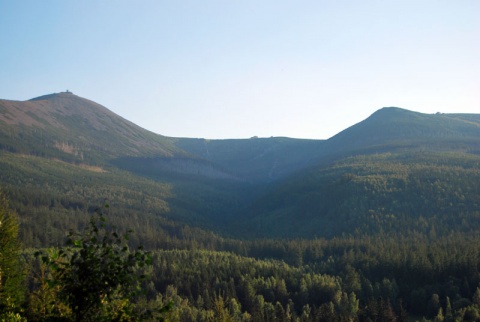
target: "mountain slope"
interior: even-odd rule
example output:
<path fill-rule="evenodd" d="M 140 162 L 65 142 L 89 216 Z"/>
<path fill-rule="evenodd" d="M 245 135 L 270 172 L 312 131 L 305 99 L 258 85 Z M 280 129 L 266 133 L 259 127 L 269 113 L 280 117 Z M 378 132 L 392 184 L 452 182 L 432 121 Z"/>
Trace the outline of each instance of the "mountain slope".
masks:
<path fill-rule="evenodd" d="M 433 230 L 440 234 L 447 234 L 453 231 L 474 231 L 480 228 L 480 189 L 478 185 L 480 181 L 480 156 L 454 153 L 442 153 L 430 152 L 417 154 L 397 153 L 389 153 L 366 155 L 347 158 L 325 167 L 317 167 L 281 182 L 268 193 L 256 200 L 250 211 L 249 221 L 241 222 L 245 232 L 255 232 L 257 236 L 284 237 L 331 237 L 343 234 L 376 234 L 380 232 L 397 233 L 411 233 L 415 231 L 427 234 Z"/>
<path fill-rule="evenodd" d="M 380 232 L 431 233 L 446 234 L 450 231 L 471 231 L 479 228 L 480 190 L 480 114 L 423 114 L 397 108 L 385 108 L 326 141 L 283 138 L 254 138 L 243 140 L 212 140 L 164 137 L 145 130 L 111 112 L 103 106 L 69 93 L 45 95 L 26 102 L 0 100 L 0 187 L 8 192 L 21 217 L 32 245 L 56 243 L 67 225 L 80 225 L 92 208 L 105 198 L 116 207 L 117 219 L 120 227 L 136 227 L 155 245 L 155 231 L 165 231 L 165 225 L 185 225 L 245 237 L 331 237 L 346 233 L 375 234 Z M 43 228 L 50 226 L 52 238 L 45 238 Z"/>
<path fill-rule="evenodd" d="M 20 215 L 29 245 L 44 245 L 59 242 L 64 232 L 73 226 L 82 226 L 87 214 L 107 200 L 115 209 L 117 225 L 121 227 L 135 227 L 138 232 L 150 237 L 149 244 L 155 244 L 153 231 L 163 231 L 167 219 L 169 225 L 189 225 L 214 228 L 231 213 L 226 209 L 239 207 L 243 202 L 244 183 L 220 166 L 188 153 L 174 145 L 174 139 L 152 133 L 120 117 L 101 105 L 68 93 L 45 95 L 26 102 L 0 100 L 0 189 L 6 190 Z M 49 230 L 47 239 L 44 229 L 47 225 Z"/>
<path fill-rule="evenodd" d="M 120 156 L 157 156 L 170 157 L 174 155 L 184 155 L 185 153 L 173 145 L 171 139 L 147 131 L 115 114 L 106 108 L 98 104 L 67 92 L 38 97 L 25 102 L 0 100 L 0 147 L 15 152 L 55 157 L 72 162 L 104 163 L 109 159 Z"/>
<path fill-rule="evenodd" d="M 349 154 L 364 153 L 368 151 L 373 152 L 405 148 L 409 149 L 414 148 L 430 149 L 480 151 L 479 141 L 480 133 L 480 118 L 478 114 L 425 114 L 394 107 L 380 109 L 365 120 L 343 131 L 326 141 L 325 148 L 328 155 L 345 156 Z"/>
<path fill-rule="evenodd" d="M 335 236 L 347 233 L 369 234 L 387 231 L 391 233 L 420 231 L 426 234 L 433 230 L 446 235 L 452 231 L 474 231 L 479 228 L 480 191 L 478 187 L 480 180 L 480 115 L 454 114 L 441 114 L 429 115 L 396 108 L 385 108 L 376 112 L 369 118 L 343 131 L 325 142 L 324 156 L 316 165 L 280 182 L 259 198 L 250 208 L 248 220 L 236 224 L 244 227 L 244 232 L 260 234 L 267 233 L 270 237 L 321 236 Z"/>
<path fill-rule="evenodd" d="M 178 139 L 176 145 L 190 153 L 220 165 L 243 179 L 255 182 L 265 182 L 274 181 L 287 176 L 314 163 L 319 159 L 323 152 L 324 141 L 320 140 L 307 140 L 286 138 L 282 137 L 260 138 L 255 137 L 250 139 L 215 140 L 195 139 L 188 139 L 186 138 Z"/>

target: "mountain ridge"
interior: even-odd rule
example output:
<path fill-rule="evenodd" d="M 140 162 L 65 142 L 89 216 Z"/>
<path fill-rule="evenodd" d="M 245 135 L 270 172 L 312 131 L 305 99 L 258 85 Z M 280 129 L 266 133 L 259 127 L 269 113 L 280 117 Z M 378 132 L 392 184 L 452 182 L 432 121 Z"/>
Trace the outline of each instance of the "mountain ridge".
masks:
<path fill-rule="evenodd" d="M 383 108 L 327 140 L 294 139 L 282 137 L 218 140 L 166 137 L 146 130 L 117 115 L 102 105 L 67 92 L 40 96 L 24 102 L 0 100 L 0 183 L 19 197 L 22 191 L 33 198 L 38 194 L 42 196 L 38 204 L 50 205 L 60 213 L 72 211 L 70 205 L 82 205 L 81 209 L 87 209 L 93 195 L 90 190 L 95 188 L 112 196 L 113 200 L 123 211 L 148 221 L 158 216 L 227 234 L 263 237 L 311 237 L 315 236 L 332 237 L 353 231 L 387 231 L 400 226 L 414 229 L 415 209 L 422 209 L 426 216 L 437 210 L 440 220 L 428 219 L 428 225 L 439 225 L 448 221 L 455 208 L 438 199 L 441 195 L 455 205 L 462 205 L 464 222 L 470 222 L 475 215 L 474 210 L 478 203 L 474 182 L 480 179 L 476 169 L 480 167 L 480 114 L 426 114 L 395 107 Z M 59 178 L 55 168 L 62 168 L 64 174 L 72 173 L 72 178 Z M 149 200 L 142 197 L 142 189 L 149 189 Z M 452 229 L 464 230 L 469 228 L 459 224 Z M 47 200 L 49 194 L 55 197 L 56 202 Z M 16 205 L 22 205 L 19 198 L 13 198 Z M 162 205 L 157 213 L 152 205 Z M 148 213 L 140 215 L 141 209 L 146 209 Z M 393 223 L 385 218 L 398 218 Z M 16 187 L 19 181 L 25 187 Z M 74 168 L 67 164 L 82 165 Z"/>
<path fill-rule="evenodd" d="M 229 318 L 260 321 L 265 320 L 387 320 L 421 318 L 438 320 L 445 306 L 445 319 L 474 320 L 480 316 L 478 302 L 479 295 L 480 159 L 479 114 L 424 114 L 397 108 L 380 109 L 369 117 L 327 140 L 302 140 L 278 137 L 231 140 L 211 140 L 165 137 L 142 129 L 93 102 L 65 93 L 45 96 L 24 102 L 0 101 L 0 194 L 8 196 L 10 206 L 18 215 L 20 239 L 25 248 L 21 258 L 32 267 L 37 267 L 31 248 L 64 249 L 66 231 L 82 231 L 100 211 L 107 227 L 129 232 L 129 249 L 142 245 L 151 253 L 153 267 L 147 269 L 153 279 L 141 284 L 146 296 L 139 305 L 143 307 L 164 307 L 168 300 L 176 303 L 163 317 L 175 319 Z"/>
<path fill-rule="evenodd" d="M 386 146 L 390 149 L 394 147 L 398 149 L 415 147 L 425 149 L 436 149 L 448 146 L 448 149 L 457 149 L 464 148 L 463 143 L 470 140 L 470 147 L 478 146 L 478 139 L 480 135 L 480 123 L 476 119 L 475 114 L 428 114 L 416 112 L 396 107 L 383 107 L 364 120 L 342 131 L 326 141 L 326 148 L 331 156 L 337 154 L 344 156 L 368 149 L 373 153 L 384 150 Z M 462 146 L 457 145 L 462 140 Z M 465 120 L 470 117 L 473 121 Z"/>
<path fill-rule="evenodd" d="M 73 162 L 85 161 L 105 163 L 111 157 L 125 155 L 136 155 L 171 156 L 185 153 L 175 147 L 170 139 L 146 130 L 119 116 L 103 106 L 92 101 L 77 96 L 72 93 L 55 93 L 34 98 L 27 101 L 16 101 L 0 100 L 0 122 L 5 123 L 0 130 L 3 134 L 1 145 L 8 147 L 20 148 L 16 141 L 21 141 L 25 144 L 21 150 L 28 153 L 43 154 Z M 57 151 L 52 152 L 51 146 L 57 147 Z M 66 150 L 60 147 L 69 146 Z"/>

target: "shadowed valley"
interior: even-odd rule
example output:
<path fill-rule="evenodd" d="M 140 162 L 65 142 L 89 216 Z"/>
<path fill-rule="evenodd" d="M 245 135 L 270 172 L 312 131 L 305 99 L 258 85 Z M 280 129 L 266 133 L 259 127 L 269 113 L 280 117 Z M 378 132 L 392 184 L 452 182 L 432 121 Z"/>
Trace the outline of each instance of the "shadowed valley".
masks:
<path fill-rule="evenodd" d="M 424 114 L 394 107 L 382 108 L 366 119 L 325 140 L 294 139 L 282 137 L 217 140 L 166 137 L 143 129 L 96 103 L 68 92 L 42 96 L 25 102 L 0 100 L 0 187 L 9 199 L 10 208 L 18 214 L 19 236 L 25 248 L 44 248 L 64 245 L 66 231 L 83 229 L 97 208 L 108 202 L 107 221 L 121 230 L 134 229 L 129 241 L 131 246 L 141 244 L 153 252 L 152 280 L 141 285 L 145 292 L 140 303 L 162 307 L 172 300 L 176 306 L 164 315 L 174 321 L 407 321 L 407 317 L 452 320 L 480 320 L 480 239 L 480 114 Z M 25 254 L 26 262 L 35 261 Z"/>

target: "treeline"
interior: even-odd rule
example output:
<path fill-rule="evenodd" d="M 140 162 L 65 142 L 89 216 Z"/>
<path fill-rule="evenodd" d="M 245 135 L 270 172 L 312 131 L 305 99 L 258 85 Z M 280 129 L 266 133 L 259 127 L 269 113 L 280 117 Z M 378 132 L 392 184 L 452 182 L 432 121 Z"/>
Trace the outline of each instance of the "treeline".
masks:
<path fill-rule="evenodd" d="M 421 235 L 405 237 L 383 235 L 375 237 L 351 238 L 346 237 L 329 240 L 297 240 L 287 241 L 265 240 L 241 242 L 235 247 L 243 256 L 227 253 L 178 250 L 155 252 L 153 274 L 154 280 L 150 286 L 151 292 L 166 292 L 169 285 L 174 286 L 178 294 L 188 299 L 188 303 L 197 303 L 199 297 L 215 300 L 215 295 L 221 294 L 225 300 L 234 298 L 247 312 L 251 313 L 251 301 L 244 296 L 245 283 L 251 284 L 256 296 L 261 295 L 264 301 L 274 306 L 279 302 L 285 311 L 290 302 L 290 312 L 300 317 L 306 305 L 318 315 L 323 304 L 335 307 L 335 316 L 340 316 L 338 297 L 353 296 L 359 301 L 357 314 L 359 318 L 368 316 L 374 320 L 375 316 L 389 311 L 398 319 L 407 314 L 432 318 L 439 314 L 440 308 L 451 317 L 463 314 L 476 314 L 476 294 L 480 281 L 480 237 L 454 234 L 448 237 L 432 239 Z M 377 316 L 377 321 L 386 321 Z"/>
<path fill-rule="evenodd" d="M 374 239 L 366 238 L 362 240 L 345 238 L 313 241 L 300 240 L 287 242 L 258 241 L 248 246 L 246 252 L 268 255 L 284 247 L 300 254 L 302 263 L 288 263 L 280 259 L 243 256 L 231 252 L 202 250 L 156 250 L 152 252 L 152 264 L 145 272 L 148 277 L 142 284 L 142 294 L 134 299 L 138 308 L 161 308 L 172 302 L 174 306 L 163 316 L 170 321 L 409 321 L 413 319 L 443 321 L 477 321 L 480 317 L 480 276 L 479 269 L 480 239 L 474 236 L 463 238 L 459 235 L 444 239 L 431 241 L 420 238 L 397 240 L 385 236 Z"/>
<path fill-rule="evenodd" d="M 60 242 L 57 236 L 62 236 L 64 228 L 50 225 L 53 237 L 43 238 L 44 229 L 38 218 L 60 218 L 57 223 L 68 223 L 67 227 L 81 227 L 94 206 L 106 199 L 115 208 L 118 227 L 134 227 L 142 237 L 154 234 L 146 230 L 162 229 L 162 222 L 166 220 L 239 238 L 313 238 L 317 236 L 330 238 L 344 234 L 358 235 L 399 232 L 403 235 L 416 233 L 445 236 L 453 231 L 468 233 L 480 230 L 480 185 L 480 160 L 478 156 L 465 153 L 389 153 L 351 157 L 327 167 L 315 169 L 269 187 L 198 179 L 190 180 L 171 177 L 167 180 L 143 177 L 111 167 L 98 168 L 35 157 L 1 152 L 0 165 L 0 177 L 4 190 L 8 192 L 11 202 L 20 214 L 26 245 L 38 247 Z M 144 241 L 154 244 L 154 239 Z"/>
<path fill-rule="evenodd" d="M 99 204 L 107 200 L 112 210 L 106 212 L 108 227 L 133 228 L 129 241 L 131 247 L 142 245 L 152 252 L 152 265 L 148 268 L 149 278 L 142 286 L 143 294 L 135 298 L 135 308 L 165 307 L 171 300 L 175 304 L 165 316 L 174 321 L 402 321 L 409 319 L 445 321 L 480 320 L 480 276 L 479 165 L 478 158 L 443 154 L 424 155 L 421 163 L 390 154 L 355 157 L 297 180 L 289 181 L 270 194 L 265 194 L 251 210 L 266 210 L 263 222 L 254 216 L 249 218 L 257 231 L 262 229 L 278 238 L 247 238 L 245 227 L 237 223 L 248 220 L 241 216 L 231 227 L 231 235 L 216 234 L 237 212 L 228 213 L 229 206 L 237 211 L 248 195 L 232 198 L 224 186 L 214 187 L 202 182 L 169 184 L 135 176 L 117 169 L 87 169 L 60 161 L 3 153 L 0 161 L 2 182 L 10 200 L 10 207 L 17 210 L 20 224 L 19 235 L 25 248 L 63 247 L 67 230 L 83 230 Z M 27 249 L 22 257 L 28 268 L 28 293 L 33 294 L 42 284 L 31 279 L 42 275 L 42 267 Z M 279 238 L 289 236 L 290 230 L 309 236 L 328 236 L 323 238 Z M 30 306 L 26 295 L 23 305 L 25 313 Z M 202 214 L 196 213 L 194 207 L 201 203 Z M 218 218 L 218 226 L 211 225 Z"/>
<path fill-rule="evenodd" d="M 223 239 L 214 235 L 205 235 L 203 241 L 195 239 L 195 231 L 185 229 L 177 231 L 177 237 L 158 237 L 164 241 L 162 249 L 152 250 L 152 265 L 147 271 L 148 278 L 142 287 L 143 296 L 137 299 L 141 305 L 148 307 L 163 307 L 171 301 L 176 304 L 168 314 L 171 321 L 210 321 L 224 317 L 226 321 L 317 321 L 407 321 L 407 317 L 419 319 L 425 318 L 449 321 L 480 320 L 480 238 L 476 235 L 453 234 L 442 238 L 432 238 L 419 234 L 406 237 L 384 235 L 310 240 L 261 240 L 247 241 Z"/>
<path fill-rule="evenodd" d="M 163 315 L 171 321 L 405 321 L 409 318 L 455 321 L 480 319 L 480 238 L 475 234 L 452 233 L 448 236 L 437 237 L 420 234 L 363 236 L 307 240 L 239 240 L 222 238 L 212 233 L 183 226 L 167 225 L 157 237 L 157 248 L 152 249 L 151 264 L 146 271 L 148 278 L 142 283 L 142 293 L 128 303 L 136 309 L 162 308 L 173 302 L 174 306 Z M 29 294 L 43 294 L 49 283 L 40 283 L 46 272 L 31 250 L 26 250 L 23 257 L 27 267 Z M 27 293 L 23 312 L 34 320 L 39 311 L 31 312 L 31 298 Z M 129 240 L 133 243 L 139 243 L 141 239 L 134 233 Z M 108 229 L 116 216 L 106 215 Z M 62 248 L 62 244 L 48 251 L 55 254 L 55 249 Z M 64 309 L 50 314 L 66 314 Z"/>

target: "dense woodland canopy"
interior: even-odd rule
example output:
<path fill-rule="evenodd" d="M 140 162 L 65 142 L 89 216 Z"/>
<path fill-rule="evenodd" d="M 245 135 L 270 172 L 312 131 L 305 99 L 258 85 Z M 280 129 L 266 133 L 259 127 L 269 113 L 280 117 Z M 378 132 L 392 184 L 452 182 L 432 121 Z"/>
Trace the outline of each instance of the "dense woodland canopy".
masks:
<path fill-rule="evenodd" d="M 399 109 L 382 109 L 368 119 L 325 141 L 296 140 L 284 138 L 215 141 L 161 137 L 139 128 L 98 105 L 69 94 L 58 94 L 26 102 L 0 101 L 0 187 L 3 192 L 0 207 L 0 320 L 132 320 L 165 319 L 171 321 L 403 321 L 427 319 L 434 321 L 480 321 L 480 129 L 478 115 L 427 115 Z M 102 257 L 113 253 L 112 267 L 120 263 L 138 279 L 124 282 L 137 290 L 113 288 L 91 291 L 93 305 L 79 309 L 70 291 L 73 271 L 82 272 L 83 262 L 97 263 L 95 277 L 102 278 Z M 100 211 L 104 221 L 92 226 L 92 221 Z M 12 112 L 17 110 L 24 112 L 17 120 Z"/>
<path fill-rule="evenodd" d="M 421 169 L 415 176 L 412 185 L 427 185 L 428 189 L 420 189 L 426 196 L 411 192 L 395 191 L 395 185 L 403 185 L 399 171 L 407 179 L 409 165 L 392 162 L 393 155 L 380 156 L 390 162 L 383 163 L 372 157 L 357 157 L 332 167 L 331 174 L 339 172 L 338 180 L 348 182 L 343 189 L 359 189 L 348 185 L 359 182 L 366 191 L 370 186 L 370 193 L 380 195 L 378 200 L 371 196 L 367 197 L 370 209 L 381 202 L 388 193 L 409 195 L 396 200 L 425 200 L 423 211 L 428 211 L 430 204 L 448 208 L 439 214 L 425 212 L 417 218 L 400 217 L 381 213 L 382 208 L 373 208 L 367 214 L 364 225 L 357 224 L 350 234 L 332 238 L 296 239 L 239 239 L 221 236 L 204 229 L 169 219 L 168 206 L 164 201 L 172 193 L 168 185 L 158 186 L 146 180 L 141 184 L 151 184 L 148 194 L 139 194 L 131 184 L 109 183 L 109 175 L 87 177 L 91 171 L 60 163 L 53 166 L 61 179 L 62 166 L 68 171 L 76 170 L 83 174 L 82 179 L 96 186 L 94 190 L 76 180 L 74 187 L 84 194 L 73 194 L 67 180 L 57 179 L 50 184 L 45 178 L 34 176 L 20 189 L 9 188 L 12 206 L 19 212 L 23 228 L 19 233 L 25 246 L 43 247 L 62 244 L 65 233 L 72 227 L 82 227 L 96 207 L 87 200 L 98 198 L 99 191 L 114 205 L 106 217 L 112 225 L 132 228 L 137 232 L 131 236 L 131 244 L 143 244 L 154 253 L 148 281 L 144 284 L 145 297 L 140 300 L 141 305 L 163 307 L 172 300 L 176 305 L 164 315 L 172 320 L 193 321 L 212 320 L 223 316 L 227 319 L 261 321 L 326 320 L 372 320 L 403 319 L 407 316 L 433 318 L 440 314 L 449 319 L 478 319 L 479 253 L 478 221 L 470 219 L 467 206 L 454 220 L 447 205 L 460 199 L 475 201 L 478 178 L 475 160 L 452 166 L 460 168 L 444 181 L 439 181 L 439 173 L 450 174 L 447 166 L 412 166 Z M 368 170 L 356 171 L 360 161 L 368 166 Z M 54 186 L 56 194 L 40 187 Z M 38 233 L 43 227 L 48 227 L 47 233 Z M 438 196 L 437 202 L 426 194 Z M 391 176 L 396 180 L 389 187 Z M 26 251 L 28 261 L 34 260 Z M 24 157 L 24 162 L 28 163 L 30 157 Z M 452 183 L 459 182 L 464 182 L 461 186 Z M 321 187 L 322 180 L 315 180 Z M 475 210 L 475 204 L 467 203 Z M 405 209 L 402 205 L 393 209 Z M 33 291 L 36 284 L 30 282 Z M 430 181 L 435 178 L 436 186 Z"/>
<path fill-rule="evenodd" d="M 148 277 L 142 282 L 141 293 L 135 297 L 136 309 L 162 308 L 171 303 L 175 305 L 161 316 L 172 321 L 396 321 L 407 321 L 407 317 L 420 319 L 424 317 L 439 320 L 443 316 L 446 321 L 463 320 L 477 321 L 480 317 L 480 257 L 480 246 L 478 234 L 453 233 L 449 236 L 431 237 L 420 234 L 408 236 L 381 234 L 374 236 L 347 236 L 330 239 L 313 239 L 277 240 L 273 239 L 251 240 L 226 239 L 210 233 L 193 232 L 186 227 L 177 227 L 173 225 L 159 236 L 159 244 L 152 252 L 152 261 L 146 272 Z M 22 257 L 29 268 L 27 279 L 29 291 L 36 295 L 41 289 L 42 266 L 29 250 L 25 250 Z M 31 297 L 25 305 L 24 315 L 34 320 L 42 317 L 41 312 L 33 310 Z M 60 315 L 65 316 L 61 309 L 62 302 L 55 300 L 57 311 L 49 312 L 50 316 Z M 113 219 L 113 212 L 105 218 Z"/>

